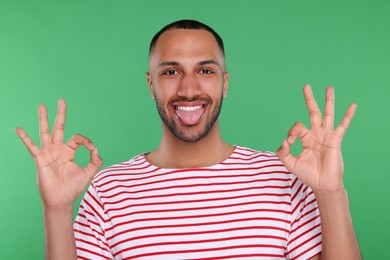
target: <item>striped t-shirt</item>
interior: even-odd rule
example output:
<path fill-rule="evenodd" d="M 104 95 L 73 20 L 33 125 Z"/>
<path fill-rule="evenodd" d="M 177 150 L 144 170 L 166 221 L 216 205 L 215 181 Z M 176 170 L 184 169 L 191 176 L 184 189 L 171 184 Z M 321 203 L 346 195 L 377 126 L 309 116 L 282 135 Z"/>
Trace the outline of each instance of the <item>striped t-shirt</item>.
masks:
<path fill-rule="evenodd" d="M 140 260 L 195 259 L 307 259 L 321 253 L 321 227 L 318 207 L 313 192 L 286 169 L 274 153 L 256 151 L 237 145 L 231 156 L 219 164 L 208 167 L 183 169 L 163 169 L 150 164 L 142 154 L 122 163 L 106 168 L 96 175 L 81 204 L 74 226 L 78 259 L 135 259 Z"/>

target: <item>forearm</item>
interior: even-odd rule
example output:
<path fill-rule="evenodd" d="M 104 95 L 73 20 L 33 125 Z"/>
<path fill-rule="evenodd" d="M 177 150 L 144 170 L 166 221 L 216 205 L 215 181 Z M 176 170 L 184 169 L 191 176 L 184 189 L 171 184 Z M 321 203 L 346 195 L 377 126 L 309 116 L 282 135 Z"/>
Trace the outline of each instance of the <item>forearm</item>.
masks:
<path fill-rule="evenodd" d="M 73 204 L 64 208 L 58 209 L 44 209 L 44 216 L 45 238 L 45 259 L 48 260 L 65 260 L 77 259 L 76 252 L 75 242 L 73 230 Z"/>
<path fill-rule="evenodd" d="M 361 259 L 360 250 L 354 230 L 348 202 L 348 196 L 346 190 L 335 192 L 315 192 L 315 194 L 319 207 L 322 225 L 322 235 L 323 239 L 322 243 L 323 249 L 321 255 L 321 259 L 335 259 L 356 260 Z"/>

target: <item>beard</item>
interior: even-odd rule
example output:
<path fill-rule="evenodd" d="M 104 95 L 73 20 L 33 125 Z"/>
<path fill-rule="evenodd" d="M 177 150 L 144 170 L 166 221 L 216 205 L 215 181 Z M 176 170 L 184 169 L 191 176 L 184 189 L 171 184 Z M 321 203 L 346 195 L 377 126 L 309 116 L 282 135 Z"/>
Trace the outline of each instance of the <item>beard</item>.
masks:
<path fill-rule="evenodd" d="M 169 119 L 164 109 L 163 104 L 159 101 L 156 96 L 156 105 L 159 115 L 161 119 L 165 125 L 175 137 L 182 141 L 189 143 L 194 143 L 200 140 L 207 135 L 214 125 L 218 118 L 222 107 L 223 97 L 221 94 L 220 99 L 216 100 L 216 105 L 212 112 L 211 116 L 204 127 L 194 135 L 189 135 L 179 129 L 177 125 L 174 121 Z"/>

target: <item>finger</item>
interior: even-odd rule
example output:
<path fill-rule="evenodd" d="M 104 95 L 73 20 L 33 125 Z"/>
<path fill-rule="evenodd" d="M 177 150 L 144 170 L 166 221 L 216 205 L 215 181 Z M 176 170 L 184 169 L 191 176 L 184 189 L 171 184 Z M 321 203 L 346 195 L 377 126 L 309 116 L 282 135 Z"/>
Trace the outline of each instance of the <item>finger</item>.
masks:
<path fill-rule="evenodd" d="M 334 91 L 333 87 L 328 87 L 326 90 L 326 99 L 325 104 L 324 115 L 323 126 L 328 129 L 332 129 L 333 131 L 334 125 Z"/>
<path fill-rule="evenodd" d="M 290 145 L 294 143 L 298 137 L 299 138 L 301 139 L 304 138 L 309 131 L 303 123 L 299 122 L 296 122 L 291 128 L 288 133 L 288 138 L 287 140 Z"/>
<path fill-rule="evenodd" d="M 322 119 L 321 112 L 315 99 L 312 91 L 310 85 L 308 85 L 308 84 L 304 86 L 304 96 L 307 108 L 309 113 L 311 125 L 313 127 L 321 127 L 322 123 Z"/>
<path fill-rule="evenodd" d="M 341 122 L 335 130 L 335 133 L 342 138 L 345 134 L 350 124 L 357 108 L 357 105 L 354 103 L 350 105 L 345 114 Z"/>
<path fill-rule="evenodd" d="M 65 100 L 61 99 L 58 102 L 58 109 L 54 125 L 53 129 L 52 142 L 55 143 L 63 143 L 64 135 L 64 129 L 66 114 L 66 105 Z"/>
<path fill-rule="evenodd" d="M 83 169 L 89 181 L 91 181 L 98 171 L 101 166 L 102 166 L 103 162 L 101 158 L 98 153 L 98 150 L 95 146 L 95 148 L 91 150 L 90 157 L 90 161 L 88 165 Z"/>
<path fill-rule="evenodd" d="M 70 139 L 66 145 L 72 149 L 76 151 L 81 144 L 89 150 L 91 150 L 95 148 L 91 140 L 79 134 L 76 134 Z"/>
<path fill-rule="evenodd" d="M 17 129 L 16 127 L 16 132 L 30 153 L 34 158 L 40 153 L 40 149 L 39 148 L 32 140 L 23 129 L 18 127 Z"/>
<path fill-rule="evenodd" d="M 309 131 L 305 126 L 305 125 L 300 122 L 296 122 L 291 128 L 288 133 L 288 139 L 283 141 L 282 146 L 278 149 L 276 153 L 279 158 L 286 167 L 290 172 L 294 172 L 294 168 L 297 160 L 297 158 L 292 155 L 291 152 L 291 145 L 295 142 L 297 138 L 304 138 Z"/>
<path fill-rule="evenodd" d="M 294 168 L 297 160 L 297 158 L 292 155 L 290 151 L 291 151 L 291 148 L 289 143 L 286 139 L 282 142 L 282 146 L 276 151 L 276 154 L 280 160 L 284 165 L 290 172 L 294 172 Z"/>
<path fill-rule="evenodd" d="M 39 112 L 39 119 L 40 137 L 41 147 L 44 148 L 51 144 L 50 132 L 48 124 L 48 118 L 47 111 L 45 105 L 40 104 L 38 108 Z"/>

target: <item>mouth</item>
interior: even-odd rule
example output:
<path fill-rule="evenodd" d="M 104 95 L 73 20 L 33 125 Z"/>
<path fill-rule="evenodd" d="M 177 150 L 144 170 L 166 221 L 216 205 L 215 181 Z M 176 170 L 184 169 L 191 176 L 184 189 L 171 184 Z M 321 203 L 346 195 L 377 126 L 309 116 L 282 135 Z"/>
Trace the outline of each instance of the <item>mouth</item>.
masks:
<path fill-rule="evenodd" d="M 204 114 L 205 110 L 207 106 L 207 103 L 203 102 L 199 103 L 200 102 L 196 102 L 199 104 L 175 104 L 173 107 L 175 114 L 180 121 L 183 125 L 190 126 L 197 125 L 201 120 Z"/>

